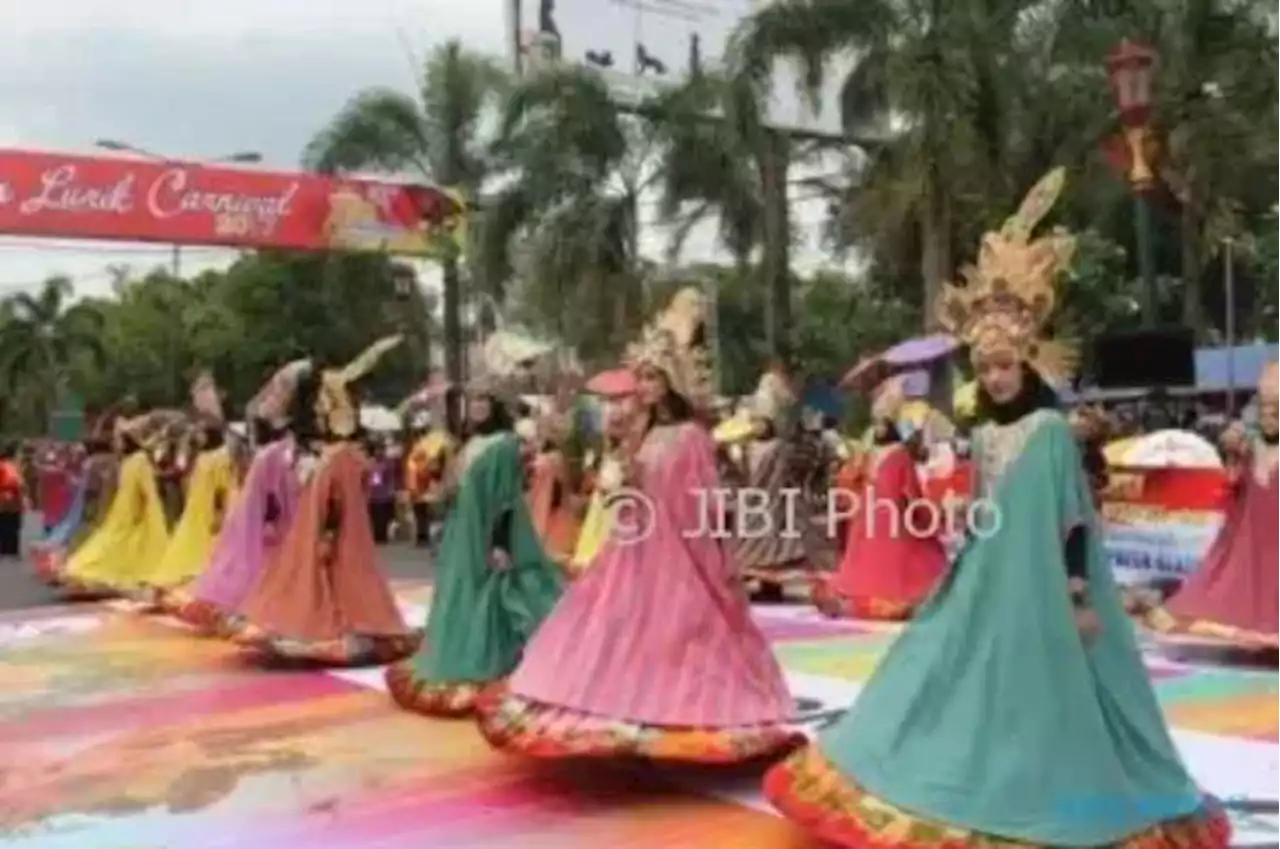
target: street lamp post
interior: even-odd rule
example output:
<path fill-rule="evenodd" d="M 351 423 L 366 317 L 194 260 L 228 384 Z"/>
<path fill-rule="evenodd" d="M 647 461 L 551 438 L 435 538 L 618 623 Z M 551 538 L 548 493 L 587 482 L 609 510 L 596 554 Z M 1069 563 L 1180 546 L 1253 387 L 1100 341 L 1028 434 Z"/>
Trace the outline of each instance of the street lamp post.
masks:
<path fill-rule="evenodd" d="M 254 151 L 238 151 L 222 156 L 199 161 L 187 160 L 164 156 L 124 141 L 113 139 L 97 139 L 94 144 L 101 149 L 113 152 L 130 154 L 157 161 L 196 166 L 204 164 L 252 164 L 261 162 L 263 158 L 261 153 Z M 173 390 L 175 399 L 181 397 L 181 377 L 176 367 L 178 341 L 175 334 L 171 342 L 170 358 L 173 363 Z M 170 273 L 176 279 L 181 276 L 182 258 L 182 246 L 176 243 L 171 246 Z"/>
<path fill-rule="evenodd" d="M 1127 179 L 1133 192 L 1136 238 L 1140 273 L 1143 286 L 1143 324 L 1148 327 L 1156 325 L 1157 311 L 1154 250 L 1149 193 L 1157 181 L 1149 159 L 1149 150 L 1154 142 L 1154 135 L 1150 126 L 1152 81 L 1158 57 L 1154 50 L 1125 39 L 1111 52 L 1106 61 L 1108 76 L 1116 100 L 1128 155 Z"/>

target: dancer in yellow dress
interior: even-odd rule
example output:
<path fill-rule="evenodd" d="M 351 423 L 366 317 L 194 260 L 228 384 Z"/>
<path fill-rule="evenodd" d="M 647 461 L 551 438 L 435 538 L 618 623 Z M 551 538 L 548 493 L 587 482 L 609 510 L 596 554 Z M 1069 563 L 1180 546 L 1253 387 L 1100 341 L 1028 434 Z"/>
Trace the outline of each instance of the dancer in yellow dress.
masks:
<path fill-rule="evenodd" d="M 235 470 L 230 448 L 226 445 L 221 407 L 212 378 L 207 373 L 201 375 L 192 387 L 193 404 L 201 419 L 191 432 L 196 454 L 188 484 L 183 512 L 173 532 L 168 547 L 159 561 L 151 565 L 147 584 L 154 589 L 163 591 L 179 587 L 195 579 L 208 561 L 235 489 Z"/>
<path fill-rule="evenodd" d="M 164 433 L 167 422 L 161 414 L 151 413 L 118 422 L 115 435 L 116 444 L 124 459 L 120 467 L 118 486 L 102 524 L 69 559 L 59 582 L 64 589 L 79 593 L 133 593 L 141 588 L 167 549 L 169 538 L 151 458 L 151 450 Z"/>
<path fill-rule="evenodd" d="M 602 414 L 602 443 L 599 456 L 590 458 L 585 465 L 592 470 L 593 485 L 590 490 L 590 500 L 570 565 L 570 576 L 576 576 L 587 570 L 610 534 L 608 498 L 623 486 L 624 473 L 623 455 L 631 448 L 639 419 L 639 405 L 635 398 L 634 379 L 628 371 L 623 371 L 628 379 L 615 381 L 596 393 L 604 398 Z"/>

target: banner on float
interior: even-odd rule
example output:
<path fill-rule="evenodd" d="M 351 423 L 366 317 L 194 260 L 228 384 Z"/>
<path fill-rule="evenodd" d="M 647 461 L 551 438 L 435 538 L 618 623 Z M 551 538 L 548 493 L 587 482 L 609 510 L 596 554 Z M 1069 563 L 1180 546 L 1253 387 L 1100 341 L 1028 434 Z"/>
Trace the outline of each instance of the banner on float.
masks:
<path fill-rule="evenodd" d="M 258 249 L 370 251 L 422 256 L 439 254 L 448 244 L 460 250 L 464 238 L 466 207 L 458 194 L 435 187 L 327 177 L 315 174 L 256 171 L 182 162 L 77 156 L 16 150 L 0 150 L 0 234 L 58 238 L 117 240 Z"/>
<path fill-rule="evenodd" d="M 1102 513 L 1105 525 L 1105 551 L 1117 579 L 1123 583 L 1136 583 L 1164 579 L 1183 579 L 1195 569 L 1221 527 L 1228 483 L 1224 470 L 1181 468 L 1142 469 L 1117 467 L 1111 470 L 1109 486 L 1103 500 Z"/>

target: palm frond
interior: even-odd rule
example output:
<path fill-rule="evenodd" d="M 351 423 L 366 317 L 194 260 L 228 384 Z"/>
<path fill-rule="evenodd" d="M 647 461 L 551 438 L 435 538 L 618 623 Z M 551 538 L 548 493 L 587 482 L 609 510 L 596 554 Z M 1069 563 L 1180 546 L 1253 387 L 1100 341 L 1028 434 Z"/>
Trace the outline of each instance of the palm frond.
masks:
<path fill-rule="evenodd" d="M 434 180 L 430 144 L 421 109 L 411 96 L 391 89 L 374 89 L 361 92 L 351 99 L 333 120 L 307 146 L 303 155 L 303 167 L 323 173 L 372 169 L 387 171 L 415 170 Z"/>

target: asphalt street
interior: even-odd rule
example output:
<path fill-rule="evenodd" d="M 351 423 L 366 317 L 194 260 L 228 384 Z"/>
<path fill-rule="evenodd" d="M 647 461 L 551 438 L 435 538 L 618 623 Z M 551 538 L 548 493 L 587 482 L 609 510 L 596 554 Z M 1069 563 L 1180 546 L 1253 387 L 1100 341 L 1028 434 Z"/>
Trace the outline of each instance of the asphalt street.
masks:
<path fill-rule="evenodd" d="M 47 587 L 35 578 L 28 560 L 24 558 L 0 558 L 0 610 L 15 610 L 42 605 L 64 603 L 55 591 Z M 391 578 L 412 579 L 429 579 L 433 570 L 429 556 L 425 550 L 402 544 L 393 544 L 381 549 L 384 567 Z M 41 532 L 40 514 L 28 513 L 24 529 L 24 552 L 29 542 L 39 539 Z"/>

